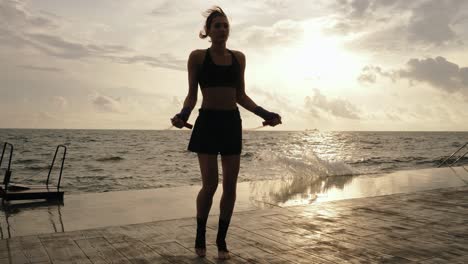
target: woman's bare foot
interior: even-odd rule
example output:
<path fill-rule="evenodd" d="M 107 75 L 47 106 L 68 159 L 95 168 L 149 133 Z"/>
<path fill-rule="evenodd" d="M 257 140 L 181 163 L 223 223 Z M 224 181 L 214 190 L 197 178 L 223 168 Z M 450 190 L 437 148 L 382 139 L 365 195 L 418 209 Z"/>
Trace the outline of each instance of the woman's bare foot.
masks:
<path fill-rule="evenodd" d="M 230 221 L 230 219 L 226 220 L 219 218 L 218 231 L 216 241 L 216 245 L 218 249 L 218 259 L 222 260 L 226 260 L 230 258 L 229 250 L 227 248 L 226 242 L 225 240 Z"/>
<path fill-rule="evenodd" d="M 205 242 L 206 226 L 207 218 L 202 218 L 197 216 L 197 227 L 195 241 L 195 250 L 196 254 L 200 257 L 205 257 L 206 255 L 206 240 Z"/>
<path fill-rule="evenodd" d="M 206 249 L 202 248 L 195 248 L 196 254 L 200 257 L 205 257 L 206 255 Z"/>
<path fill-rule="evenodd" d="M 230 259 L 230 255 L 229 251 L 218 251 L 218 259 L 223 260 L 225 260 Z"/>

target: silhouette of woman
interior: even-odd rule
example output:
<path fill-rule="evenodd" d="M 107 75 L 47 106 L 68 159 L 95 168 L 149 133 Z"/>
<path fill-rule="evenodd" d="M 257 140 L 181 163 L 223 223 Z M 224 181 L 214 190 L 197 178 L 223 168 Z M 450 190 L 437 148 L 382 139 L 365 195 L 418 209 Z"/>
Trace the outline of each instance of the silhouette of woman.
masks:
<path fill-rule="evenodd" d="M 281 118 L 278 114 L 267 111 L 258 105 L 245 93 L 244 75 L 246 60 L 243 52 L 227 49 L 226 44 L 230 30 L 229 22 L 225 13 L 220 7 L 216 6 L 204 12 L 206 19 L 204 28 L 199 35 L 202 39 L 209 37 L 211 41 L 211 47 L 205 50 L 193 50 L 188 59 L 188 71 L 189 89 L 182 110 L 171 119 L 173 125 L 179 128 L 186 126 L 189 116 L 197 101 L 198 83 L 200 86 L 203 98 L 202 104 L 191 135 L 188 150 L 198 153 L 198 157 L 202 180 L 202 187 L 197 197 L 196 203 L 197 211 L 197 230 L 195 244 L 195 250 L 198 256 L 202 257 L 206 255 L 205 233 L 207 220 L 214 195 L 218 185 L 218 170 L 217 155 L 221 155 L 223 178 L 222 184 L 223 192 L 220 204 L 220 215 L 216 243 L 218 250 L 218 256 L 221 260 L 230 258 L 225 239 L 235 204 L 237 179 L 240 165 L 240 155 L 242 147 L 242 123 L 237 104 L 254 113 L 265 120 L 264 125 L 276 126 L 281 123 Z"/>

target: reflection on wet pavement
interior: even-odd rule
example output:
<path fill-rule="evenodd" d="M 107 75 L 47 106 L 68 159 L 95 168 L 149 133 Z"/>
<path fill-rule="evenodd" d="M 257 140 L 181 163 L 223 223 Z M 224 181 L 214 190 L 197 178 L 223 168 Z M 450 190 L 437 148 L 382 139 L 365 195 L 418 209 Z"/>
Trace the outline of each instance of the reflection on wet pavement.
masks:
<path fill-rule="evenodd" d="M 60 232 L 65 232 L 61 211 L 62 206 L 64 205 L 63 202 L 53 201 L 34 201 L 10 202 L 6 201 L 1 204 L 0 209 L 2 213 L 2 217 L 0 227 L 0 233 L 1 239 L 4 239 L 13 237 L 12 232 L 19 228 L 27 230 L 30 229 L 34 232 L 51 232 L 55 233 Z M 34 218 L 29 219 L 30 224 L 29 226 L 26 220 L 26 223 L 19 222 L 15 216 L 23 214 L 24 212 L 28 212 L 34 214 Z M 19 219 L 21 219 L 20 215 Z"/>
<path fill-rule="evenodd" d="M 463 167 L 457 167 L 455 168 L 447 168 L 401 171 L 388 174 L 380 174 L 337 176 L 303 175 L 295 175 L 283 180 L 259 181 L 250 183 L 251 200 L 259 206 L 266 204 L 284 207 L 284 206 L 303 205 L 318 202 L 383 195 L 398 193 L 421 191 L 431 189 L 452 187 L 465 185 L 468 181 L 468 170 Z"/>
<path fill-rule="evenodd" d="M 195 198 L 201 186 L 185 186 L 181 187 L 101 193 L 91 193 L 76 195 L 66 195 L 64 202 L 60 204 L 42 201 L 16 201 L 4 202 L 1 208 L 0 223 L 0 234 L 2 239 L 35 234 L 56 233 L 68 231 L 150 222 L 191 217 L 195 216 Z M 449 168 L 402 171 L 388 174 L 336 176 L 298 175 L 280 180 L 245 182 L 239 183 L 237 191 L 236 212 L 254 210 L 265 208 L 294 206 L 338 200 L 402 193 L 407 193 L 426 190 L 468 185 L 468 172 L 465 167 Z M 214 215 L 219 214 L 219 202 L 222 188 L 215 194 L 214 201 L 210 214 Z"/>

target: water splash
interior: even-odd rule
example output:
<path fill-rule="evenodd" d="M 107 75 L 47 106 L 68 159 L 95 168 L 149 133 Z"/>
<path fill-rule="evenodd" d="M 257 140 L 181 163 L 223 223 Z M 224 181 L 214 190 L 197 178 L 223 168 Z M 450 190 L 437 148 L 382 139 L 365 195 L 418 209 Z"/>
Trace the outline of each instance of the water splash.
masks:
<path fill-rule="evenodd" d="M 275 167 L 283 169 L 283 175 L 289 175 L 293 177 L 316 177 L 345 176 L 353 175 L 357 174 L 352 167 L 341 161 L 329 161 L 319 158 L 313 151 L 307 150 L 297 154 L 293 153 L 274 153 L 267 151 L 260 152 L 255 159 L 257 165 L 267 167 Z"/>
<path fill-rule="evenodd" d="M 311 203 L 316 199 L 318 194 L 322 193 L 332 188 L 336 188 L 343 189 L 346 184 L 349 183 L 356 174 L 350 166 L 341 161 L 327 161 L 320 158 L 311 151 L 305 151 L 294 155 L 273 153 L 265 151 L 260 153 L 257 157 L 256 162 L 259 168 L 276 168 L 283 176 L 281 180 L 261 181 L 251 183 L 251 199 L 256 201 L 261 200 L 266 203 L 279 205 L 290 204 L 303 204 L 304 202 Z"/>

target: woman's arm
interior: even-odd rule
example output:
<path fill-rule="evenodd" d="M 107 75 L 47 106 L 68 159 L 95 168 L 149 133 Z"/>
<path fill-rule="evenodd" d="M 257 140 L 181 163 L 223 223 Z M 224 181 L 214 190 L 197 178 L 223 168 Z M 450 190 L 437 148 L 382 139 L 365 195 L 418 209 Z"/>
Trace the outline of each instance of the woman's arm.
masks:
<path fill-rule="evenodd" d="M 239 88 L 237 92 L 237 103 L 246 109 L 250 111 L 259 116 L 266 121 L 262 123 L 265 125 L 275 126 L 282 123 L 281 120 L 281 116 L 276 113 L 270 112 L 257 105 L 245 92 L 245 77 L 244 79 L 245 74 L 246 62 L 245 56 L 242 52 L 238 52 L 239 61 L 241 68 L 240 84 Z"/>
<path fill-rule="evenodd" d="M 181 129 L 184 125 L 190 128 L 190 125 L 187 126 L 186 122 L 187 122 L 191 113 L 195 106 L 197 101 L 198 89 L 198 65 L 200 51 L 196 50 L 192 51 L 189 57 L 187 65 L 188 75 L 189 90 L 184 102 L 182 110 L 171 119 L 172 124 L 177 127 Z"/>
<path fill-rule="evenodd" d="M 245 89 L 245 80 L 244 75 L 245 77 L 246 60 L 245 55 L 241 52 L 235 52 L 239 55 L 237 57 L 241 66 L 240 81 L 239 87 L 237 93 L 237 103 L 246 109 L 252 112 L 254 112 L 254 110 L 257 106 L 255 102 L 246 94 Z"/>
<path fill-rule="evenodd" d="M 188 73 L 188 80 L 189 88 L 188 93 L 184 101 L 183 107 L 186 108 L 186 107 L 190 109 L 191 111 L 195 106 L 197 101 L 198 89 L 198 62 L 197 64 L 200 51 L 196 50 L 192 51 L 189 57 L 187 65 Z"/>

